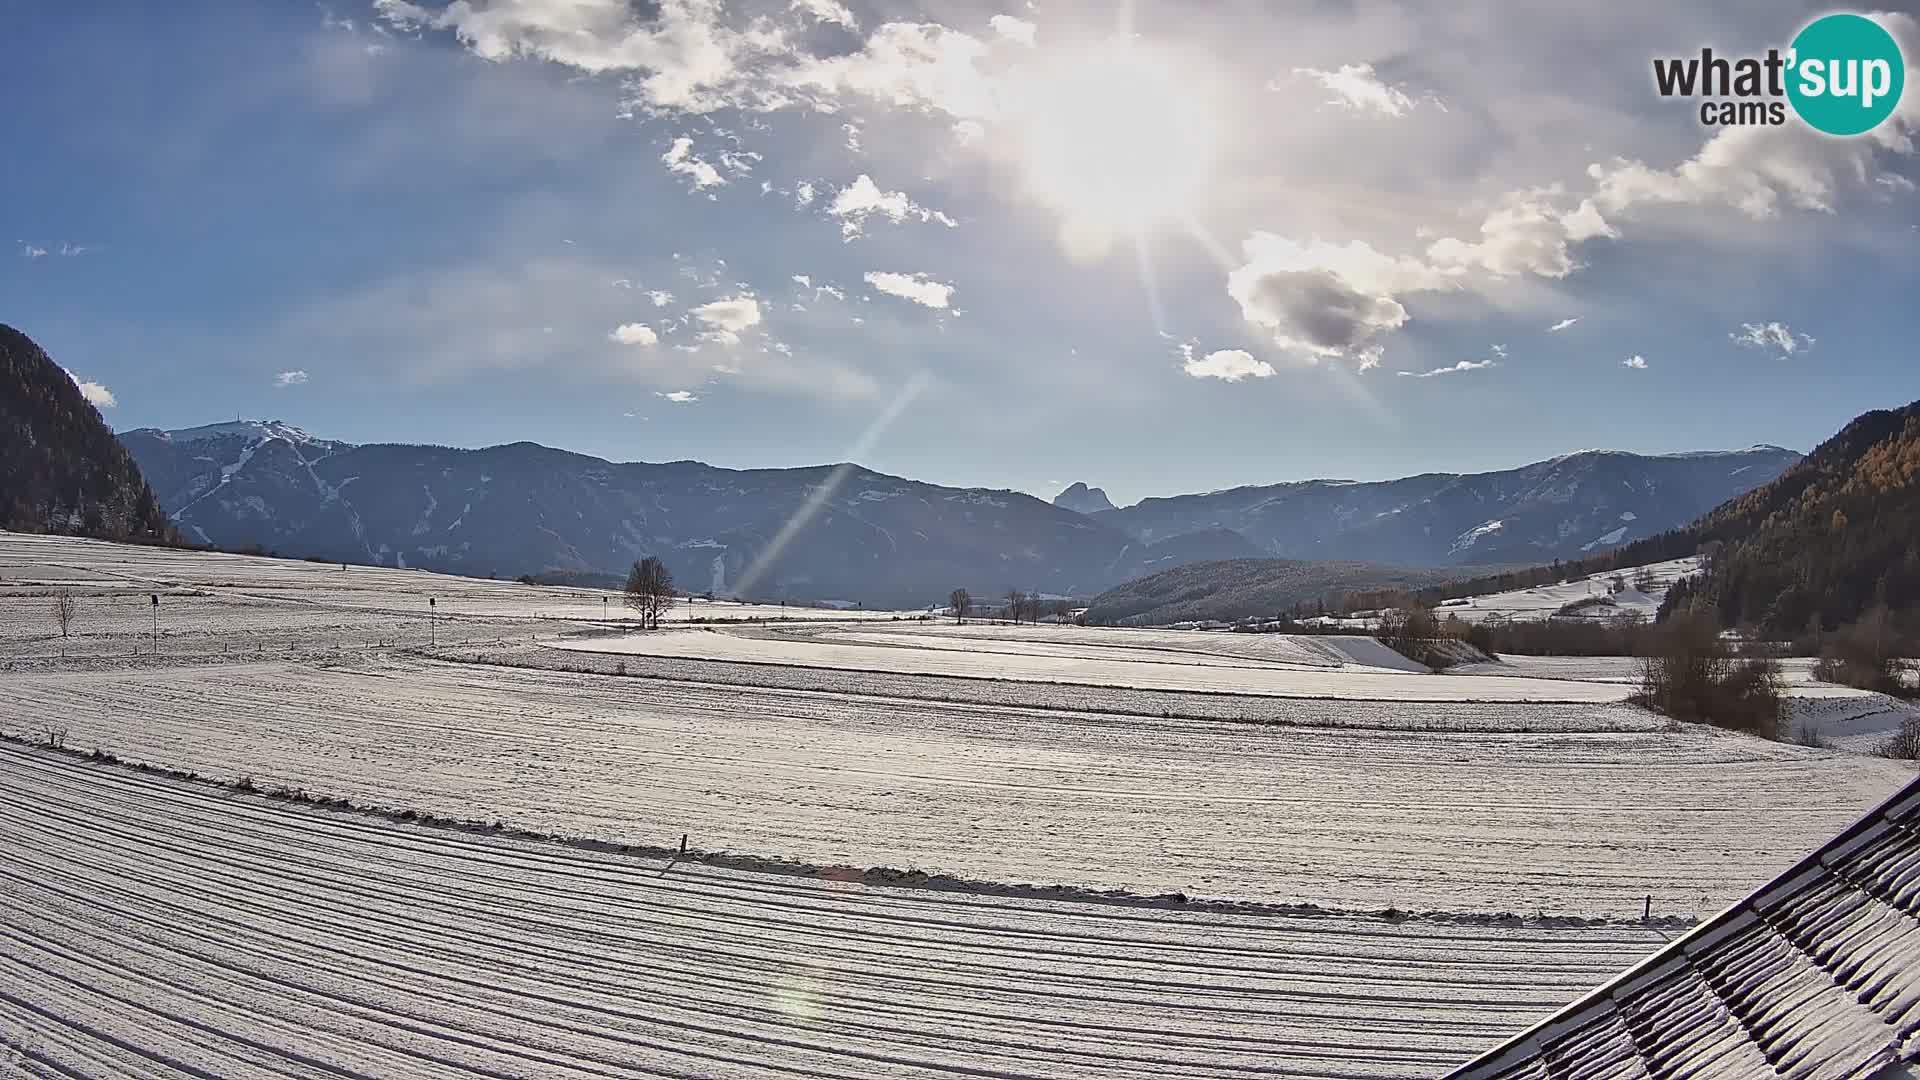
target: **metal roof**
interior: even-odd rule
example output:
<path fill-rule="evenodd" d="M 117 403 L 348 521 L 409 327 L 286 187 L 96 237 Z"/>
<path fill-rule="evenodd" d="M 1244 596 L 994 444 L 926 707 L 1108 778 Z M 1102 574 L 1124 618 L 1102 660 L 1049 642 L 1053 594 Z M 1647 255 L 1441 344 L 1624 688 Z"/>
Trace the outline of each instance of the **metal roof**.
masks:
<path fill-rule="evenodd" d="M 1737 904 L 1537 1025 L 1449 1074 L 1449 1080 L 1628 1080 L 1632 1078 L 1866 1078 L 1920 1055 L 1920 783 L 1919 778 L 1812 854 Z"/>

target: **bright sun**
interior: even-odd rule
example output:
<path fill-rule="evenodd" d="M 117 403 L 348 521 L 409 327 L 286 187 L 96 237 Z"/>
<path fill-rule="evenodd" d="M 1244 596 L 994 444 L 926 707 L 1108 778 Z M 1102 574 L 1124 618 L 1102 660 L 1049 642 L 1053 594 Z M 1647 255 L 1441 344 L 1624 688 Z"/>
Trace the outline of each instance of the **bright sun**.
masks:
<path fill-rule="evenodd" d="M 1102 256 L 1118 234 L 1134 233 L 1158 221 L 1179 216 L 1190 207 L 1208 176 L 1216 148 L 1217 124 L 1213 109 L 1194 83 L 1180 78 L 1169 64 L 1129 40 L 1113 41 L 1022 79 L 1012 103 L 1019 122 L 1022 166 L 1034 194 L 1064 212 L 1063 238 L 1070 253 L 1088 258 Z"/>

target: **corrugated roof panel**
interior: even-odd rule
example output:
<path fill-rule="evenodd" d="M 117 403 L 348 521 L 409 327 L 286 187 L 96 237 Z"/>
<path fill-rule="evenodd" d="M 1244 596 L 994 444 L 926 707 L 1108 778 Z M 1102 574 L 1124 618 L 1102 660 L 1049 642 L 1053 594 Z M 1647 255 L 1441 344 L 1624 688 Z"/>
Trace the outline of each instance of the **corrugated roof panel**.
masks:
<path fill-rule="evenodd" d="M 1550 1074 L 1570 1080 L 1651 1080 L 1628 1029 L 1616 1014 L 1608 1012 L 1556 1039 L 1543 1041 L 1544 1058 L 1548 1061 Z"/>
<path fill-rule="evenodd" d="M 1651 1074 L 1664 1080 L 1697 1080 L 1746 1078 L 1771 1073 L 1771 1065 L 1717 995 L 1693 968 L 1681 967 L 1659 983 L 1651 985 L 1620 1001 L 1623 1015 L 1646 1059 Z"/>
<path fill-rule="evenodd" d="M 1874 1077 L 1907 1056 L 1920 1056 L 1920 779 L 1749 897 L 1559 1013 L 1453 1073 L 1455 1080 L 1605 1080 L 1645 1076 L 1668 1080 L 1745 1080 L 1766 1077 L 1836 1080 Z"/>
<path fill-rule="evenodd" d="M 1858 1066 L 1874 1059 L 1884 1050 L 1888 1030 L 1875 1014 L 1835 984 L 1831 976 L 1767 924 L 1756 924 L 1695 961 L 1702 975 L 1727 1004 L 1734 1016 L 1751 1032 L 1758 1047 L 1782 1077 L 1826 1077 L 1854 1076 Z"/>

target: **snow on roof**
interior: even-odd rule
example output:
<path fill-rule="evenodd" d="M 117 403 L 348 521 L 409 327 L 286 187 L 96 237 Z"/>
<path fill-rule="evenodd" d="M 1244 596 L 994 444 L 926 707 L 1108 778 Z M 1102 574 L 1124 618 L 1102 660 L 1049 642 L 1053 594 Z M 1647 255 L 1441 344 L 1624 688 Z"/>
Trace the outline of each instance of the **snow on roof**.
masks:
<path fill-rule="evenodd" d="M 1737 904 L 1552 1016 L 1450 1074 L 1449 1080 L 1545 1080 L 1562 1077 L 1867 1077 L 1920 1053 L 1920 898 L 1920 783 L 1918 779 L 1811 855 Z"/>

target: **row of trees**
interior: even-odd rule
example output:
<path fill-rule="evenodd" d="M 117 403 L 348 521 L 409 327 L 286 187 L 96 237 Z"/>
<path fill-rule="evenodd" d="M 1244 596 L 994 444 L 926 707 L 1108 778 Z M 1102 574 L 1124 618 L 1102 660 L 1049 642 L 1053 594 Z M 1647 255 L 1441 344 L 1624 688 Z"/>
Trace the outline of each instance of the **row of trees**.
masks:
<path fill-rule="evenodd" d="M 997 616 L 1016 623 L 1023 622 L 1039 623 L 1042 618 L 1049 617 L 1066 620 L 1073 616 L 1074 608 L 1069 600 L 1047 600 L 1039 595 L 1016 590 L 1009 590 L 1003 607 L 997 612 Z M 976 609 L 975 601 L 968 589 L 956 588 L 949 595 L 949 609 L 957 623 L 963 623 Z"/>

